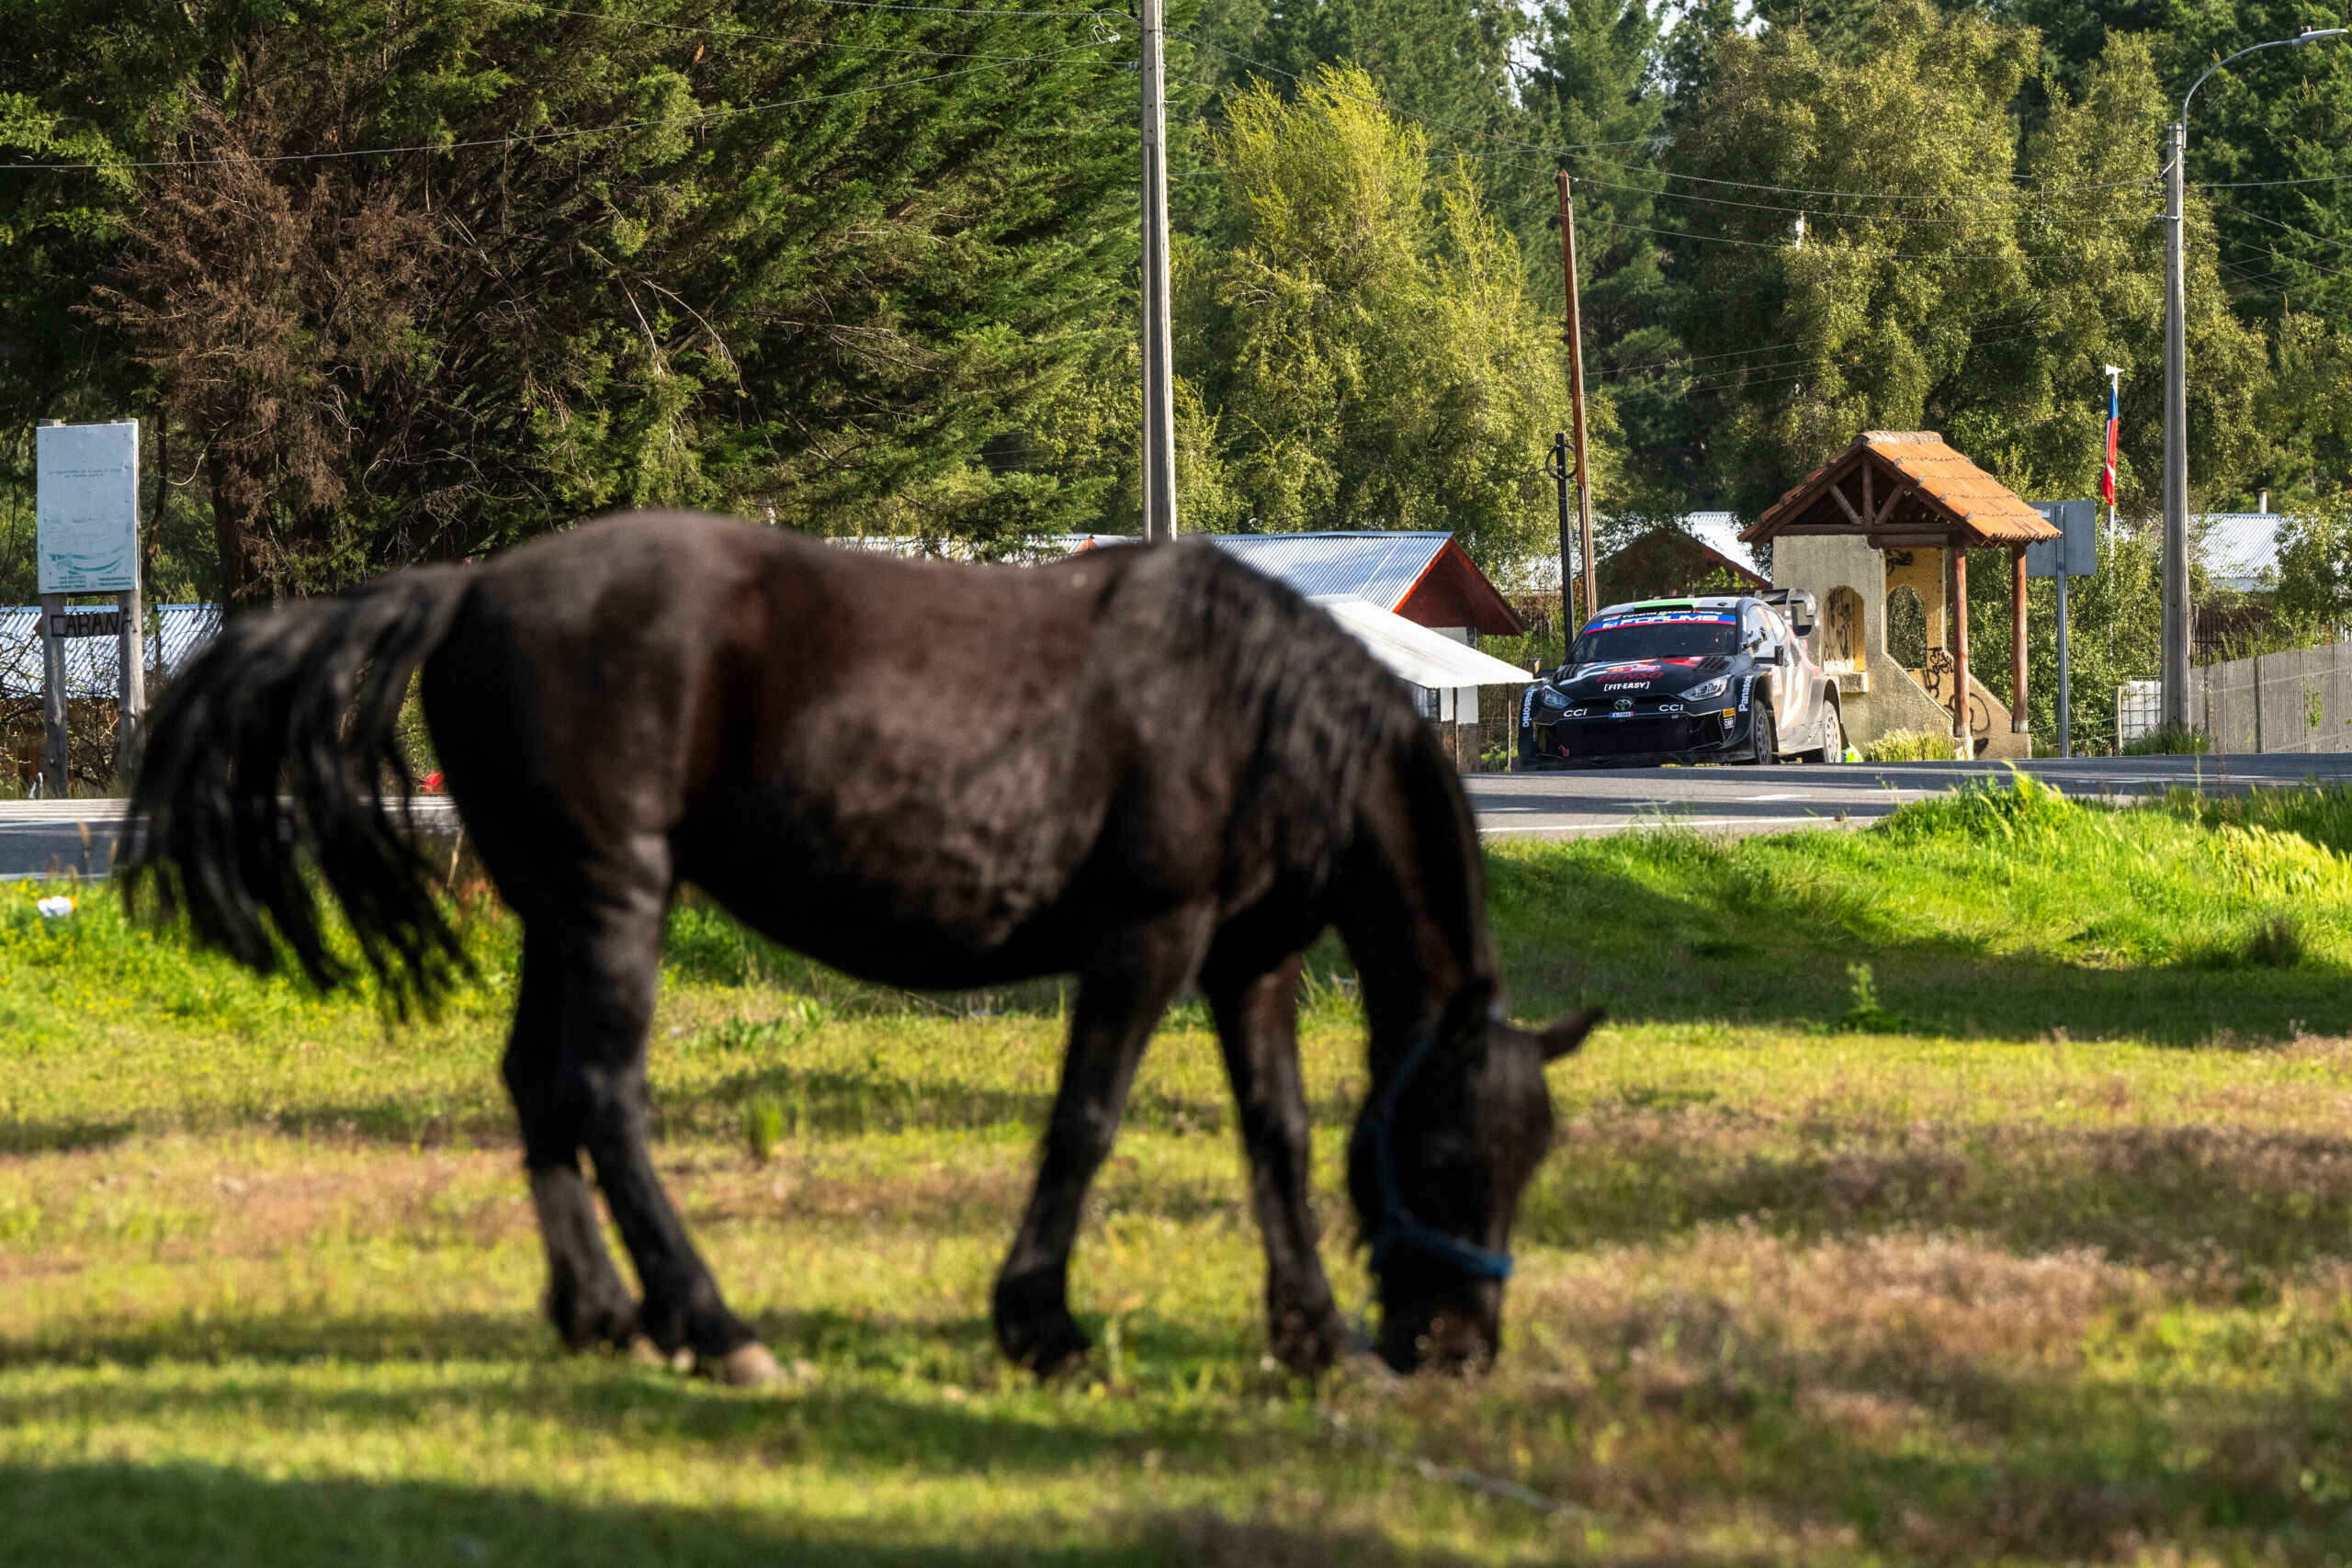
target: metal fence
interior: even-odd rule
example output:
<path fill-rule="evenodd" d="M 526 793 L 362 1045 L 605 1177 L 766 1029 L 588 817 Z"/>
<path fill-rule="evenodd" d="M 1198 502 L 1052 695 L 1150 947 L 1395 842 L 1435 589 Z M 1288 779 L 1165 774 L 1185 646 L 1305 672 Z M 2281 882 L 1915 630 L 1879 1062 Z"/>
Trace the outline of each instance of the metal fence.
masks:
<path fill-rule="evenodd" d="M 2189 709 L 2193 725 L 2207 736 L 2215 753 L 2352 751 L 2352 643 L 2339 643 L 2194 668 L 2189 672 Z"/>
<path fill-rule="evenodd" d="M 2150 681 L 2135 681 L 2120 683 L 2116 693 L 2116 742 L 2119 747 L 2153 734 L 2161 727 L 2161 682 Z"/>
<path fill-rule="evenodd" d="M 221 607 L 202 603 L 151 606 L 145 645 L 151 692 L 159 679 L 175 671 L 218 631 Z M 0 697 L 40 699 L 43 686 L 43 657 L 37 606 L 0 606 Z M 119 689 L 119 640 L 109 636 L 69 638 L 65 644 L 66 687 L 69 697 L 113 700 Z"/>

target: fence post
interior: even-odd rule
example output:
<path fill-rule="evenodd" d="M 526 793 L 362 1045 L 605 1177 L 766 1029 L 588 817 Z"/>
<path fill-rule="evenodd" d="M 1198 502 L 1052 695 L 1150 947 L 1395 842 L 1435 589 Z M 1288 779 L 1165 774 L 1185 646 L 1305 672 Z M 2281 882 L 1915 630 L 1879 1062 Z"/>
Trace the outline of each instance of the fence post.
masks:
<path fill-rule="evenodd" d="M 2264 720 L 2263 656 L 2256 655 L 2251 660 L 2254 699 L 2254 751 L 2261 753 L 2267 750 Z"/>
<path fill-rule="evenodd" d="M 128 791 L 140 754 L 145 709 L 142 592 L 136 587 L 117 593 L 119 625 L 118 639 L 118 697 L 119 728 L 117 772 L 120 788 Z"/>
<path fill-rule="evenodd" d="M 52 798 L 64 798 L 69 792 L 65 649 L 58 622 L 65 611 L 65 594 L 40 594 L 40 623 L 43 661 L 43 708 L 44 732 L 43 794 Z"/>

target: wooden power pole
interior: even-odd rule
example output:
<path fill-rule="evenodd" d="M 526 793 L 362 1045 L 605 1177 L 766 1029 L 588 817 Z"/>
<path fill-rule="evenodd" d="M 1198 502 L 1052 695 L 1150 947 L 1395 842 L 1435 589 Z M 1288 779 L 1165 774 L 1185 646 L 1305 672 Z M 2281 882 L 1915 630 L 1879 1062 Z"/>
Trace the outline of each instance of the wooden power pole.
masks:
<path fill-rule="evenodd" d="M 1556 172 L 1565 279 L 1566 334 L 1569 350 L 1574 434 L 1574 458 L 1578 515 L 1578 537 L 1585 615 L 1589 622 L 1597 606 L 1591 501 L 1581 348 L 1581 337 L 1570 176 L 1563 170 Z M 1564 585 L 1568 564 L 1563 556 Z"/>
<path fill-rule="evenodd" d="M 1140 39 L 1143 267 L 1143 524 L 1147 542 L 1172 542 L 1176 536 L 1173 460 L 1173 422 L 1164 85 L 1164 0 L 1141 0 Z"/>

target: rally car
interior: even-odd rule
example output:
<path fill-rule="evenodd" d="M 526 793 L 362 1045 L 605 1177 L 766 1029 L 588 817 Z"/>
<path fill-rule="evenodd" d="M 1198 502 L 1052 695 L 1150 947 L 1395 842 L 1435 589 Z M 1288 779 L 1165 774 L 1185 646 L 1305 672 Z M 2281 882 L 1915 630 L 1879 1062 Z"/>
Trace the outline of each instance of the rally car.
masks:
<path fill-rule="evenodd" d="M 1769 598 L 1757 595 L 1682 597 L 1609 606 L 1594 615 L 1576 639 L 1567 662 L 1530 687 L 1521 701 L 1518 756 L 1521 771 L 1579 766 L 1638 766 L 1677 762 L 1770 762 L 1794 754 L 1809 761 L 1838 761 L 1845 747 L 1836 681 L 1817 668 L 1803 638 L 1814 629 L 1811 595 L 1777 591 Z"/>

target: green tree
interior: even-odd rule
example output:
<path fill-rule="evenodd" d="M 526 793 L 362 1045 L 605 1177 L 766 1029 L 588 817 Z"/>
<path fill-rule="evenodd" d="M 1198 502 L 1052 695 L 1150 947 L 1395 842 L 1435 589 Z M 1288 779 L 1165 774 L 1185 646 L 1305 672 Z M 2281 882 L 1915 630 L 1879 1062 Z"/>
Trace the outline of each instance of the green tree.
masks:
<path fill-rule="evenodd" d="M 1223 228 L 1181 249 L 1179 363 L 1194 400 L 1190 485 L 1202 496 L 1222 496 L 1230 525 L 1262 529 L 1375 527 L 1451 529 L 1490 571 L 1507 572 L 1547 547 L 1554 512 L 1539 468 L 1550 434 L 1566 421 L 1562 352 L 1526 295 L 1518 248 L 1487 210 L 1461 160 L 1433 174 L 1425 132 L 1383 113 L 1371 78 L 1344 67 L 1312 77 L 1291 101 L 1262 86 L 1231 98 L 1213 152 L 1230 182 Z"/>
<path fill-rule="evenodd" d="M 2277 606 L 2281 614 L 2311 628 L 2340 628 L 2352 620 L 2352 490 L 2332 494 L 2280 527 Z"/>
<path fill-rule="evenodd" d="M 1272 62 L 1302 79 L 1344 64 L 1361 70 L 1375 85 L 1379 100 L 1390 112 L 1418 122 L 1440 147 L 1465 153 L 1494 151 L 1484 136 L 1522 137 L 1525 128 L 1511 87 L 1511 51 L 1527 25 L 1519 8 L 1501 0 L 1306 0 L 1281 7 L 1268 26 L 1268 39 L 1276 52 Z M 1322 77 L 1325 92 L 1334 79 Z"/>
<path fill-rule="evenodd" d="M 2161 616 L 2161 540 L 2155 527 L 2127 524 L 2118 531 L 2099 530 L 2097 573 L 2069 579 L 2069 649 L 2072 747 L 2077 754 L 2105 754 L 2115 749 L 2115 694 L 2123 682 L 2155 678 L 2159 668 Z M 2005 704 L 2008 701 L 2012 589 L 2007 551 L 1984 550 L 1969 552 L 1969 615 L 1973 677 Z M 2029 580 L 2028 722 L 2038 754 L 2055 755 L 2057 740 L 2056 584 L 2048 578 Z"/>
<path fill-rule="evenodd" d="M 1129 194 L 1133 78 L 1094 17 L 850 10 L 786 0 L 617 0 L 596 11 L 467 0 L 392 8 L 349 0 L 267 7 L 224 0 L 151 7 L 0 4 L 18 47 L 0 72 L 0 130 L 21 158 L 74 141 L 98 172 L 12 178 L 0 201 L 17 299 L 61 351 L 8 384 L 21 413 L 48 412 L 90 366 L 115 386 L 144 384 L 203 450 L 229 591 L 244 600 L 326 584 L 396 561 L 491 548 L 606 505 L 691 501 L 823 530 L 915 528 L 984 536 L 1056 525 L 1093 496 L 980 454 L 1089 351 L 1135 244 Z"/>
<path fill-rule="evenodd" d="M 1723 41 L 1713 77 L 1673 156 L 1698 197 L 1688 226 L 1698 253 L 1683 337 L 1706 358 L 1705 379 L 1723 402 L 1714 465 L 1735 506 L 1752 514 L 1860 428 L 1934 428 L 2023 491 L 2053 485 L 2080 493 L 2097 469 L 2105 362 L 2130 369 L 2126 431 L 2133 475 L 2155 475 L 2155 420 L 2162 235 L 2148 213 L 2145 183 L 2155 174 L 2162 101 L 2144 47 L 2123 39 L 2089 75 L 2081 104 L 2060 100 L 2020 159 L 2013 104 L 2037 57 L 2032 33 L 1971 16 L 1943 18 L 1916 2 L 1884 8 L 1863 27 L 1856 64 L 1826 57 L 1797 28 Z M 2202 205 L 2191 202 L 2191 472 L 2203 494 L 2230 493 L 2264 450 L 2256 411 L 2268 371 L 2261 341 L 2226 310 Z"/>
<path fill-rule="evenodd" d="M 1586 340 L 1588 386 L 1606 390 L 1623 431 L 1623 453 L 1611 455 L 1621 479 L 1605 496 L 1611 513 L 1651 520 L 1680 513 L 1692 472 L 1689 423 L 1680 392 L 1682 348 L 1677 331 L 1682 290 L 1668 270 L 1670 224 L 1664 222 L 1665 182 L 1651 162 L 1655 144 L 1665 138 L 1669 97 L 1657 86 L 1664 46 L 1658 16 L 1645 0 L 1560 0 L 1544 7 L 1537 19 L 1521 93 L 1540 139 L 1575 175 L 1579 306 Z M 1527 180 L 1519 211 L 1537 217 L 1518 231 L 1531 255 L 1531 295 L 1549 318 L 1561 321 L 1564 310 L 1556 207 L 1538 180 Z"/>
<path fill-rule="evenodd" d="M 2019 198 L 2008 204 L 2037 316 L 2030 332 L 1977 346 L 1951 433 L 1966 450 L 1981 448 L 2017 487 L 2035 494 L 2093 494 L 2103 457 L 2102 367 L 2124 367 L 2124 444 L 2120 468 L 2124 503 L 2153 512 L 2161 483 L 2164 225 L 2150 217 L 2148 187 L 2129 182 L 2156 175 L 2166 107 L 2147 42 L 2126 35 L 2113 39 L 2102 58 L 2083 74 L 2080 101 L 2055 88 L 2043 127 L 2030 138 L 2019 169 Z M 2189 447 L 2193 506 L 2224 504 L 2265 462 L 2269 448 L 2260 405 L 2272 375 L 2263 337 L 2231 311 L 2205 202 L 2192 195 L 2188 223 Z"/>

